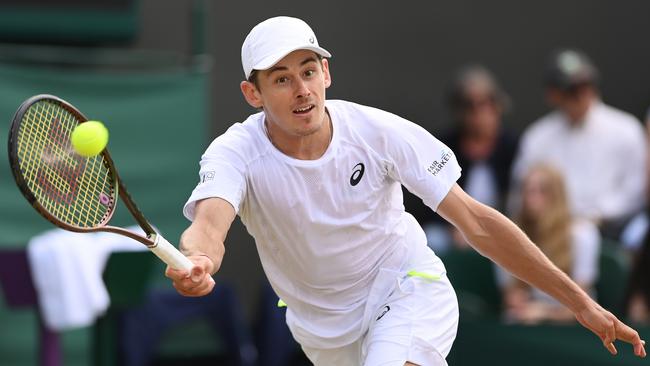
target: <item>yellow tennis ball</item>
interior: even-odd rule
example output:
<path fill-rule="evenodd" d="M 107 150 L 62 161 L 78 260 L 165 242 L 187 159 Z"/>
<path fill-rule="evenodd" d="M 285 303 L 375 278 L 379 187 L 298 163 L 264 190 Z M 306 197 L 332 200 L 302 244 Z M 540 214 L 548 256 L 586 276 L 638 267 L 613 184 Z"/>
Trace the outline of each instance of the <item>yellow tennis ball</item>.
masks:
<path fill-rule="evenodd" d="M 86 157 L 92 157 L 97 155 L 103 151 L 108 142 L 109 134 L 107 129 L 102 122 L 96 121 L 88 121 L 79 124 L 73 131 L 71 135 L 71 143 L 75 151 L 80 155 Z"/>

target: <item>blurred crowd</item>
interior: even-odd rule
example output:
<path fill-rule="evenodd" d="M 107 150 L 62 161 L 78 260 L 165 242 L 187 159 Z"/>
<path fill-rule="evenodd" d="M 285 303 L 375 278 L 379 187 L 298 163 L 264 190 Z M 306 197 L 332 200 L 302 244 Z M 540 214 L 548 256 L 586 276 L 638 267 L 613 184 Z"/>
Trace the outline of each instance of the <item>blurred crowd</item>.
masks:
<path fill-rule="evenodd" d="M 545 99 L 552 111 L 527 125 L 519 136 L 502 122 L 513 104 L 492 73 L 482 65 L 469 65 L 460 69 L 448 89 L 446 103 L 453 121 L 452 129 L 438 137 L 454 151 L 464 171 L 459 183 L 469 194 L 513 219 L 550 259 L 589 293 L 596 297 L 596 284 L 600 277 L 601 254 L 605 249 L 624 253 L 627 264 L 625 270 L 627 281 L 622 315 L 637 323 L 648 323 L 650 318 L 650 231 L 647 194 L 650 171 L 647 146 L 650 128 L 650 108 L 644 123 L 629 113 L 608 105 L 601 95 L 599 70 L 587 54 L 575 49 L 561 49 L 549 55 L 544 72 Z M 502 296 L 502 318 L 509 322 L 531 324 L 543 322 L 574 322 L 571 312 L 552 299 L 495 267 L 495 277 Z M 407 210 L 413 213 L 425 229 L 430 246 L 441 256 L 450 251 L 462 251 L 468 248 L 466 241 L 455 229 L 430 211 L 407 199 Z"/>

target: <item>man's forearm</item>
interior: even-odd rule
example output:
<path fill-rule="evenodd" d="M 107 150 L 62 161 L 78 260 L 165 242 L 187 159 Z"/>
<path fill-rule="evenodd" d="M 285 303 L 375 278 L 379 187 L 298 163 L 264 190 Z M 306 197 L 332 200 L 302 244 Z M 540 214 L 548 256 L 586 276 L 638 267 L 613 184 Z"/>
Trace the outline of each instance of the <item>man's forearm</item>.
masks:
<path fill-rule="evenodd" d="M 564 273 L 548 259 L 534 243 L 512 222 L 494 209 L 482 205 L 476 209 L 477 227 L 469 232 L 467 239 L 477 250 L 519 278 L 552 296 L 575 312 L 584 307 L 590 300 L 588 295 Z"/>
<path fill-rule="evenodd" d="M 220 267 L 225 251 L 222 236 L 217 233 L 211 233 L 207 228 L 192 224 L 182 235 L 180 242 L 180 250 L 187 256 L 206 256 L 213 262 L 213 267 L 210 271 L 211 274 L 216 273 Z"/>

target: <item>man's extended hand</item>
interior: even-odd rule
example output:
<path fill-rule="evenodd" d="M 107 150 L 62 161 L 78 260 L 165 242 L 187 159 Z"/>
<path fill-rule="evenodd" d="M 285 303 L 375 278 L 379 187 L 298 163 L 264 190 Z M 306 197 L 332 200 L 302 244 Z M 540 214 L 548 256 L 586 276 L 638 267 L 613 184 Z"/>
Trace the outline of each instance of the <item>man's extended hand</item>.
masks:
<path fill-rule="evenodd" d="M 633 345 L 635 355 L 641 357 L 646 357 L 645 345 L 645 341 L 641 340 L 638 332 L 628 326 L 622 322 L 612 314 L 593 302 L 593 306 L 590 306 L 576 313 L 577 320 L 584 326 L 596 334 L 602 341 L 604 346 L 608 349 L 611 354 L 616 355 L 618 351 L 614 345 L 614 341 L 618 339 Z"/>
<path fill-rule="evenodd" d="M 214 287 L 215 282 L 211 275 L 213 270 L 214 264 L 207 256 L 202 255 L 188 256 L 194 265 L 190 272 L 183 270 L 174 269 L 168 266 L 165 271 L 165 275 L 172 280 L 174 288 L 182 295 L 192 297 L 203 296 L 211 292 Z"/>

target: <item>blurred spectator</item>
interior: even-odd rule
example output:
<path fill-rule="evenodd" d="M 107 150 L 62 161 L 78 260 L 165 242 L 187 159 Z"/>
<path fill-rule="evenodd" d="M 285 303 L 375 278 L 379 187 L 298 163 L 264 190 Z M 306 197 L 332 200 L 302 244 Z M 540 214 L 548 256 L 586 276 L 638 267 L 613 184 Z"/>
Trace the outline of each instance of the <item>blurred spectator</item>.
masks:
<path fill-rule="evenodd" d="M 511 165 L 517 149 L 516 140 L 512 133 L 502 127 L 502 116 L 509 107 L 510 103 L 508 96 L 504 93 L 490 72 L 481 66 L 470 66 L 461 70 L 449 93 L 448 104 L 455 122 L 454 130 L 443 140 L 455 153 L 464 173 L 458 181 L 465 191 L 481 202 L 497 209 L 503 208 L 509 184 Z"/>
<path fill-rule="evenodd" d="M 493 76 L 487 69 L 479 65 L 471 65 L 463 68 L 459 71 L 449 89 L 447 97 L 447 103 L 454 122 L 453 129 L 440 139 L 453 150 L 464 173 L 457 182 L 463 189 L 480 202 L 501 210 L 504 206 L 509 184 L 512 161 L 517 150 L 517 141 L 514 135 L 502 126 L 502 117 L 510 105 L 510 101 Z M 419 222 L 428 227 L 429 244 L 438 252 L 443 251 L 452 243 L 460 247 L 468 246 L 462 237 L 452 226 L 437 218 L 428 210 L 423 210 L 420 217 L 414 213 Z"/>
<path fill-rule="evenodd" d="M 561 171 L 566 180 L 571 209 L 574 214 L 592 220 L 599 225 L 604 235 L 617 240 L 621 229 L 626 221 L 641 209 L 646 185 L 645 165 L 646 155 L 646 139 L 640 122 L 634 116 L 602 103 L 598 88 L 598 72 L 587 56 L 577 50 L 564 50 L 552 54 L 545 76 L 546 93 L 549 104 L 556 110 L 541 118 L 526 130 L 522 138 L 520 151 L 513 169 L 513 179 L 516 188 L 527 170 L 537 162 L 549 162 Z M 514 192 L 511 210 L 516 210 L 518 193 Z"/>
<path fill-rule="evenodd" d="M 596 226 L 588 220 L 574 219 L 570 213 L 564 181 L 560 172 L 549 165 L 540 164 L 532 167 L 523 178 L 521 210 L 515 220 L 522 229 L 539 247 L 553 263 L 566 273 L 579 285 L 594 297 L 594 283 L 597 279 L 600 248 L 600 235 Z M 566 322 L 574 320 L 574 316 L 571 311 L 549 296 L 500 270 L 499 275 L 503 289 L 505 316 L 508 321 L 533 324 L 545 321 Z"/>

